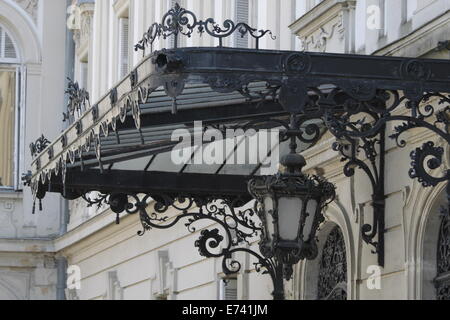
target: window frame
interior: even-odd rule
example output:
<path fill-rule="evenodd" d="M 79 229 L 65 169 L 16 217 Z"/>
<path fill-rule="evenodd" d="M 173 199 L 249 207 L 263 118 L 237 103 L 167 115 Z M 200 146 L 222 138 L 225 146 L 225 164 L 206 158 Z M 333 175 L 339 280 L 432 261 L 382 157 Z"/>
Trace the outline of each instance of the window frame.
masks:
<path fill-rule="evenodd" d="M 20 178 L 21 178 L 20 172 L 24 170 L 24 133 L 24 116 L 23 107 L 25 88 L 25 77 L 26 73 L 25 66 L 18 63 L 12 63 L 4 62 L 4 59 L 0 59 L 0 70 L 12 71 L 15 72 L 15 100 L 14 123 L 14 136 L 13 165 L 13 186 L 0 186 L 0 192 L 11 191 L 22 191 L 23 185 Z"/>

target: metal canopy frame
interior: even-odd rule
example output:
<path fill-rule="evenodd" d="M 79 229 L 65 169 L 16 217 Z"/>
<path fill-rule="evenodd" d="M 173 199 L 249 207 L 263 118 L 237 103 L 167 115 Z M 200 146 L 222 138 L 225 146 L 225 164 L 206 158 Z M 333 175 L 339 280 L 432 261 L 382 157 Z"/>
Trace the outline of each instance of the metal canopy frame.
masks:
<path fill-rule="evenodd" d="M 223 269 L 229 273 L 238 271 L 241 265 L 232 259 L 232 252 L 244 251 L 256 257 L 258 270 L 262 268 L 273 277 L 276 297 L 283 297 L 278 281 L 280 277 L 290 278 L 292 267 L 280 265 L 278 261 L 235 246 L 258 235 L 262 228 L 254 220 L 256 209 L 236 209 L 250 199 L 245 186 L 249 176 L 237 176 L 158 172 L 136 172 L 113 170 L 111 166 L 114 162 L 167 152 L 173 145 L 166 132 L 178 127 L 191 128 L 194 120 L 203 120 L 206 127 L 227 128 L 263 128 L 282 127 L 281 140 L 286 141 L 294 136 L 307 145 L 315 143 L 323 132 L 321 124 L 338 139 L 332 148 L 343 156 L 345 175 L 351 177 L 359 167 L 368 177 L 373 191 L 373 222 L 362 225 L 362 239 L 373 247 L 380 266 L 384 266 L 385 164 L 384 157 L 387 137 L 396 140 L 399 147 L 407 146 L 402 136 L 406 131 L 416 128 L 430 129 L 444 146 L 437 146 L 435 141 L 430 141 L 412 151 L 410 177 L 429 187 L 450 180 L 450 170 L 441 168 L 441 175 L 435 176 L 435 170 L 442 166 L 444 149 L 450 142 L 450 61 L 442 60 L 267 50 L 224 48 L 222 39 L 238 31 L 242 36 L 249 34 L 257 40 L 268 32 L 226 20 L 223 29 L 210 19 L 201 22 L 190 12 L 177 6 L 164 16 L 163 23 L 153 25 L 135 49 L 144 50 L 160 37 L 175 37 L 175 47 L 179 35 L 190 36 L 195 30 L 219 38 L 219 47 L 166 49 L 153 52 L 124 79 L 96 104 L 90 107 L 88 94 L 71 84 L 68 118 L 73 124 L 51 144 L 42 139 L 32 146 L 32 152 L 37 154 L 32 164 L 32 172 L 27 178 L 36 199 L 42 199 L 46 192 L 58 192 L 70 199 L 78 198 L 90 190 L 106 193 L 97 200 L 87 200 L 92 204 L 108 201 L 114 212 L 139 213 L 144 231 L 153 228 L 169 228 L 183 218 L 189 219 L 186 225 L 193 232 L 192 224 L 201 219 L 213 220 L 225 229 L 229 244 L 219 253 L 212 252 L 224 238 L 215 230 L 205 230 L 196 245 L 203 256 L 224 258 Z M 164 225 L 168 218 L 164 214 L 170 206 L 182 212 L 173 222 Z M 119 143 L 125 134 L 134 134 L 133 143 L 124 146 Z M 151 214 L 147 212 L 149 198 L 157 200 Z M 389 122 L 397 123 L 392 133 L 386 133 L 386 127 Z"/>

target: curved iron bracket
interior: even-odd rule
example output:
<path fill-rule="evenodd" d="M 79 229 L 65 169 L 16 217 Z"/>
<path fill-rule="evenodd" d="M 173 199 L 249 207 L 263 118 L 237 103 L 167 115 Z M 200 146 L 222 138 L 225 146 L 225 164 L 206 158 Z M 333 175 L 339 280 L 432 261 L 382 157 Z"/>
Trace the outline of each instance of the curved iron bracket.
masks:
<path fill-rule="evenodd" d="M 209 258 L 222 258 L 222 269 L 226 275 L 238 273 L 242 267 L 241 263 L 233 258 L 235 253 L 244 252 L 256 258 L 255 269 L 262 274 L 270 274 L 274 287 L 273 295 L 275 299 L 284 299 L 283 278 L 289 279 L 292 275 L 292 268 L 286 267 L 275 258 L 266 258 L 254 251 L 240 245 L 245 244 L 250 245 L 251 241 L 258 238 L 262 230 L 261 222 L 256 213 L 256 207 L 244 209 L 245 201 L 240 198 L 218 197 L 192 197 L 188 195 L 173 196 L 168 194 L 150 195 L 122 194 L 99 195 L 96 199 L 91 199 L 87 196 L 83 196 L 90 206 L 96 205 L 109 204 L 113 212 L 117 214 L 116 223 L 120 223 L 119 214 L 123 212 L 130 214 L 138 214 L 142 225 L 142 230 L 137 232 L 139 236 L 143 236 L 146 231 L 153 229 L 168 229 L 183 221 L 189 232 L 193 233 L 197 231 L 195 224 L 200 221 L 207 220 L 214 222 L 219 228 L 201 230 L 199 239 L 194 243 L 202 256 Z M 172 217 L 166 214 L 169 209 L 180 213 Z M 149 210 L 151 200 L 155 202 Z"/>

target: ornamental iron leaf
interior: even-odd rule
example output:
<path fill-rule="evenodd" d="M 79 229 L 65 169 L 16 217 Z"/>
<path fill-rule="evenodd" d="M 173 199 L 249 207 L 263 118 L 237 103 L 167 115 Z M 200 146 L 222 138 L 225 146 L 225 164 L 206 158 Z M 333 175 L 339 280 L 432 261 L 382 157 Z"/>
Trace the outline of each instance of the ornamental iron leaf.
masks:
<path fill-rule="evenodd" d="M 78 117 L 88 109 L 90 108 L 89 93 L 84 89 L 80 88 L 79 84 L 73 81 L 72 79 L 68 78 L 68 85 L 67 89 L 64 93 L 68 94 L 67 113 L 63 113 L 63 121 L 69 121 L 69 123 L 73 123 L 77 117 Z"/>
<path fill-rule="evenodd" d="M 40 138 L 38 138 L 35 142 L 30 144 L 30 150 L 32 157 L 34 157 L 41 153 L 43 151 L 50 145 L 50 141 L 42 134 Z"/>

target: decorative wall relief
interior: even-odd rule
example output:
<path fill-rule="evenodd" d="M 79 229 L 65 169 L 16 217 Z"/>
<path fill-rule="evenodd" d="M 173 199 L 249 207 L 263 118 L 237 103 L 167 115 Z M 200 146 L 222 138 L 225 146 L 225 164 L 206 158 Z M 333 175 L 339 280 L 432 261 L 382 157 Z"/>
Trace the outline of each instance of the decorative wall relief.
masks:
<path fill-rule="evenodd" d="M 95 3 L 82 3 L 79 7 L 78 13 L 80 14 L 75 18 L 79 19 L 79 23 L 77 25 L 77 29 L 73 29 L 74 36 L 73 36 L 76 47 L 78 53 L 84 50 L 89 47 L 89 44 L 92 32 L 92 22 L 94 13 L 94 9 Z"/>
<path fill-rule="evenodd" d="M 38 8 L 39 0 L 15 0 L 31 17 L 36 24 L 37 22 L 37 12 Z"/>
<path fill-rule="evenodd" d="M 332 39 L 336 38 L 340 41 L 344 40 L 345 35 L 345 31 L 343 19 L 343 15 L 341 12 L 337 17 L 330 22 L 328 22 L 320 27 L 319 29 L 310 35 L 302 39 L 303 44 L 306 51 L 320 52 L 327 52 L 327 47 Z M 334 49 L 330 51 L 335 51 Z"/>

